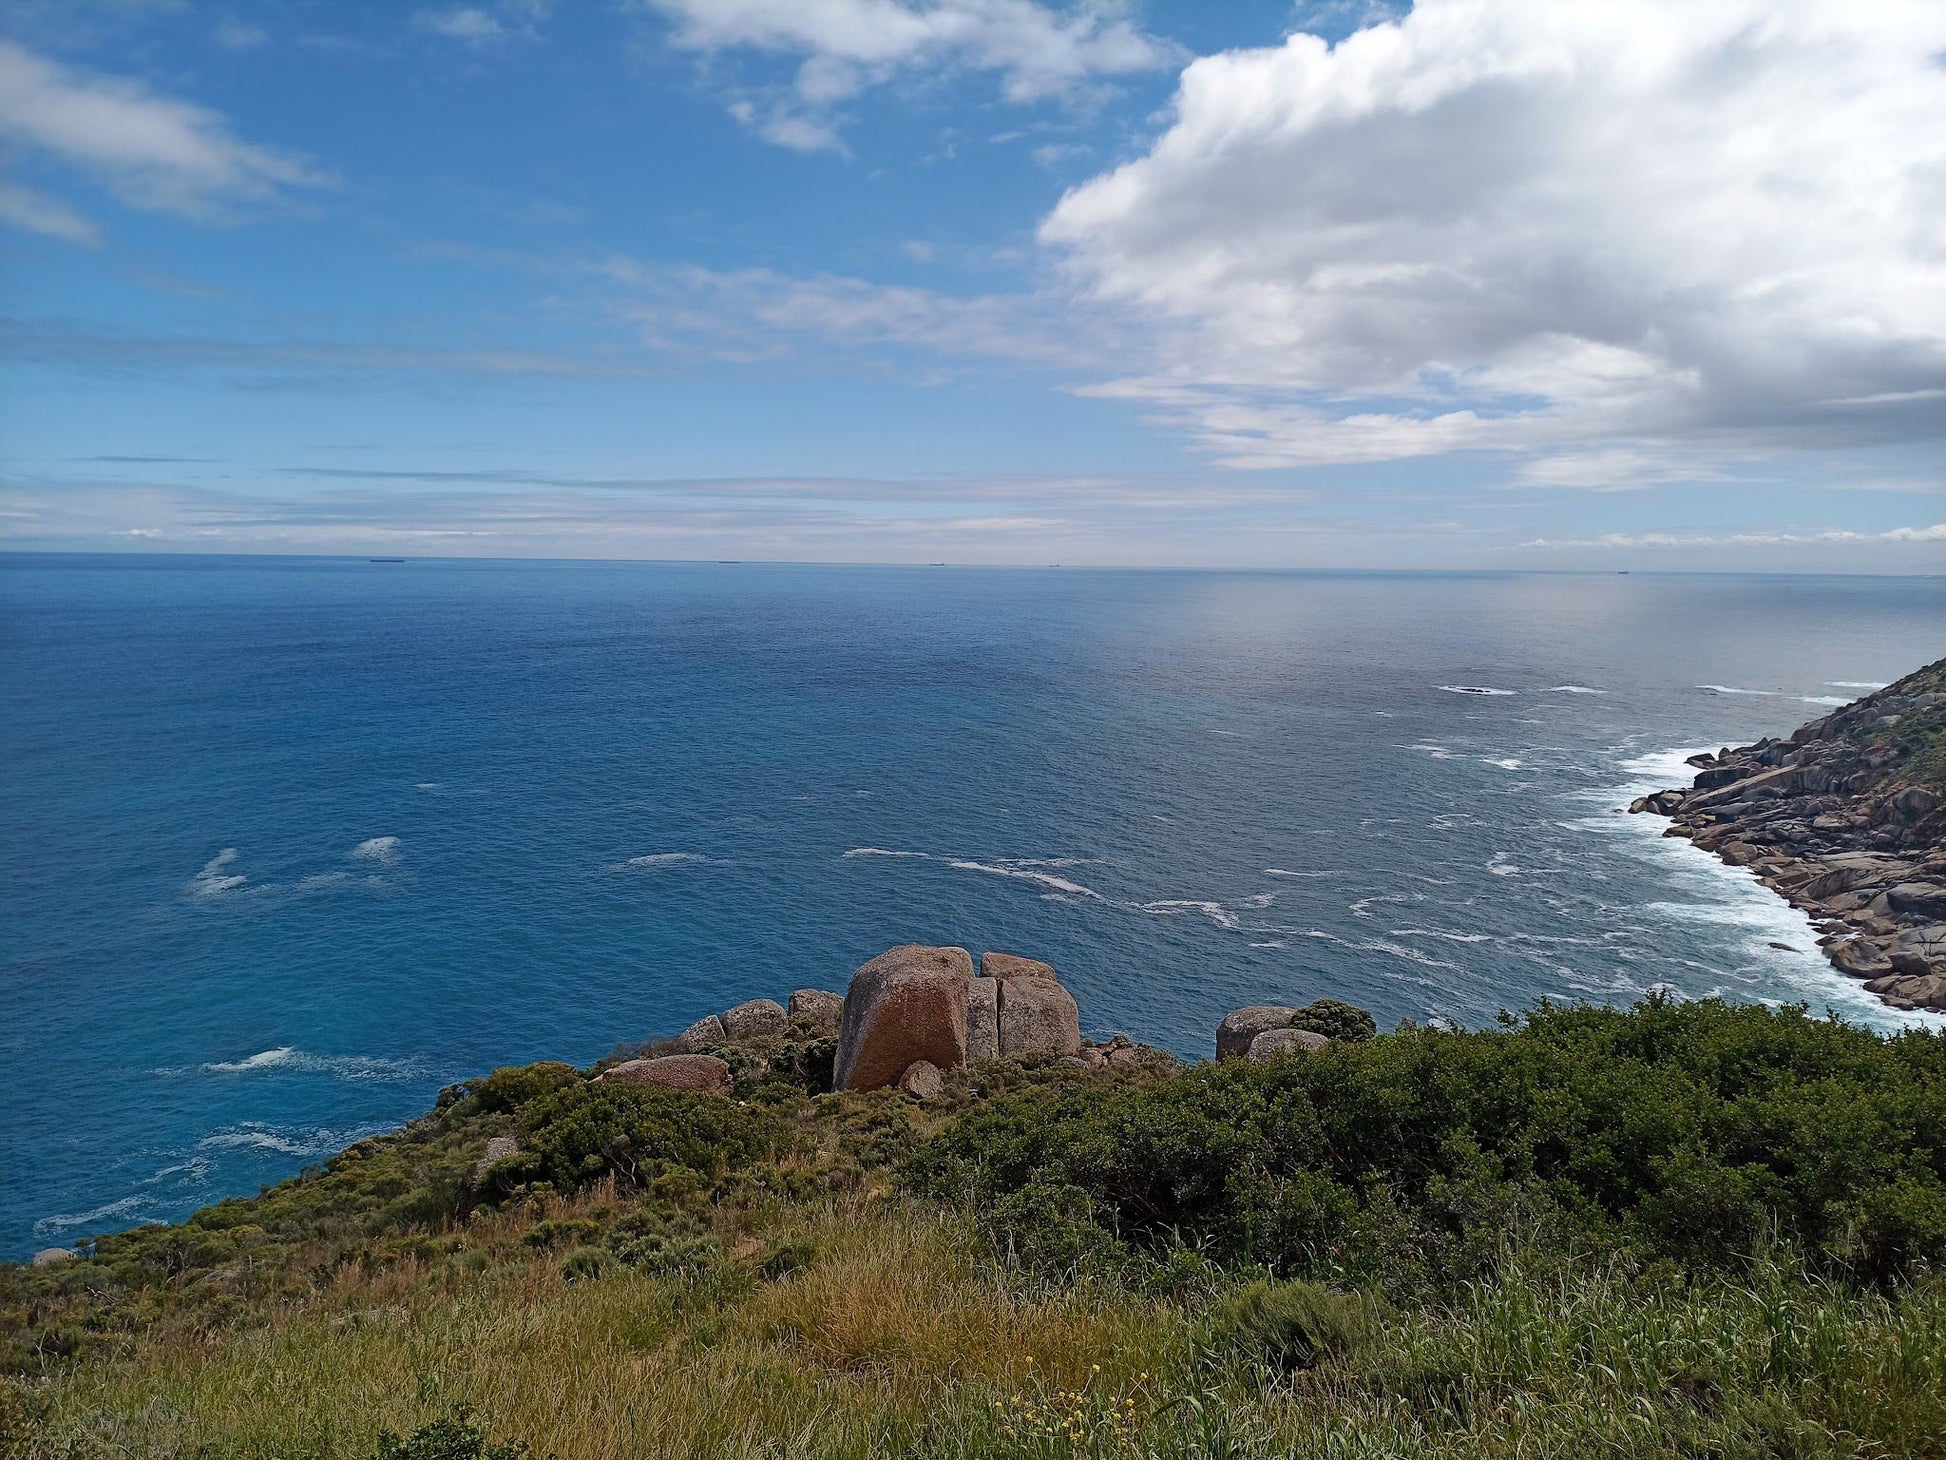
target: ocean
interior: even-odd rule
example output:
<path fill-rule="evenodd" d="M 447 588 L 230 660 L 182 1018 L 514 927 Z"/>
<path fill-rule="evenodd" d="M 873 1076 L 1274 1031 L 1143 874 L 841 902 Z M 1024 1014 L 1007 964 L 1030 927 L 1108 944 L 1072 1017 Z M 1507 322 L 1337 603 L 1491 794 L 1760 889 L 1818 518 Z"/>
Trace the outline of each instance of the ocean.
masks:
<path fill-rule="evenodd" d="M 13 1257 L 249 1192 L 427 1108 L 439 1087 L 512 1061 L 594 1058 L 743 999 L 844 984 L 853 967 L 895 942 L 955 943 L 1049 958 L 1079 998 L 1085 1027 L 1203 1056 L 1226 1009 L 1333 995 L 1399 1018 L 1478 1026 L 1540 999 L 1629 1002 L 1652 990 L 1809 1005 L 1884 1029 L 1935 1018 L 1889 1012 L 1823 962 L 1804 919 L 1739 872 L 1621 812 L 1632 795 L 1687 780 L 1682 755 L 1789 729 L 1942 653 L 1946 579 L 1605 574 L 1254 573 L 13 554 L 0 556 L 0 1049 L 10 1093 L 0 1125 L 0 1256 Z"/>

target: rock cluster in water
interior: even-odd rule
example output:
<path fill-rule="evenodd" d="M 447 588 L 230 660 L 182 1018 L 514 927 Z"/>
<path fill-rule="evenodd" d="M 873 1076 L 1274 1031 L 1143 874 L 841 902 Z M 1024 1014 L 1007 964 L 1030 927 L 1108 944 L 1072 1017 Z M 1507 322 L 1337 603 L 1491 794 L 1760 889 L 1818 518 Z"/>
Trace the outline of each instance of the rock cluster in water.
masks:
<path fill-rule="evenodd" d="M 1815 920 L 1829 960 L 1894 1008 L 1946 1010 L 1946 661 L 1940 661 L 1780 738 L 1690 758 L 1699 771 L 1692 786 L 1640 798 L 1628 809 L 1672 817 L 1667 835 L 1686 837 L 1733 865 L 1744 867 Z"/>

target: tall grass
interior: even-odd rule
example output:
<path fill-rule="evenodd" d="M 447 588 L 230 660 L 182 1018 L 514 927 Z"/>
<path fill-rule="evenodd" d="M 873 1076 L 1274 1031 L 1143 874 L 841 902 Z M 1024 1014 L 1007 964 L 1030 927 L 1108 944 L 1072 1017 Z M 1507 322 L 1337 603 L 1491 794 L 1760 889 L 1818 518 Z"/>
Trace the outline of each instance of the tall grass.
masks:
<path fill-rule="evenodd" d="M 563 1460 L 929 1457 L 1405 1457 L 1946 1456 L 1946 1297 L 1937 1281 L 1870 1294 L 1819 1283 L 1785 1261 L 1757 1260 L 1739 1277 L 1700 1281 L 1522 1253 L 1436 1308 L 1377 1309 L 1377 1331 L 1354 1350 L 1288 1374 L 1253 1366 L 1208 1343 L 1207 1310 L 1235 1279 L 1215 1278 L 1187 1295 L 1157 1295 L 1083 1278 L 1020 1280 L 979 1259 L 975 1231 L 961 1218 L 885 1202 L 797 1209 L 788 1235 L 812 1253 L 797 1272 L 766 1282 L 748 1262 L 664 1277 L 625 1270 L 570 1283 L 555 1256 L 514 1247 L 474 1272 L 463 1247 L 440 1273 L 427 1266 L 342 1278 L 258 1328 L 134 1345 L 120 1357 L 67 1369 L 32 1393 L 38 1433 L 19 1446 L 25 1456 L 369 1457 L 382 1429 L 405 1433 L 464 1404 L 489 1436 L 518 1438 Z"/>

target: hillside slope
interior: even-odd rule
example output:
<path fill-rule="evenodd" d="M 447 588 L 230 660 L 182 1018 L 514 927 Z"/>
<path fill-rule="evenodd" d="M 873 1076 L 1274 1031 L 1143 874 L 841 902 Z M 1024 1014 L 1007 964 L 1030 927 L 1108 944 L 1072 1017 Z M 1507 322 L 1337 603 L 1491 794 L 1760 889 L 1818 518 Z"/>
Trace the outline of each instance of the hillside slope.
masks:
<path fill-rule="evenodd" d="M 1749 867 L 1767 885 L 1813 917 L 1831 962 L 1894 1007 L 1946 1010 L 1946 660 L 1942 660 L 1778 739 L 1692 758 L 1701 769 L 1692 786 L 1642 798 L 1629 808 L 1672 816 L 1670 835 L 1685 836 L 1733 865 Z"/>

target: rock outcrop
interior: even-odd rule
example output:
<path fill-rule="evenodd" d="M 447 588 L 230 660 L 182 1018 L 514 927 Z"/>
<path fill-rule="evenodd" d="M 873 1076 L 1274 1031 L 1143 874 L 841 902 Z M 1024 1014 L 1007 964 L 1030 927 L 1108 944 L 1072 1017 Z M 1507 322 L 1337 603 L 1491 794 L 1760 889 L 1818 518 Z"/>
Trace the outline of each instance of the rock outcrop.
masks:
<path fill-rule="evenodd" d="M 1216 1037 L 1216 1058 L 1220 1060 L 1246 1058 L 1256 1037 L 1266 1031 L 1289 1028 L 1298 1011 L 1295 1007 L 1254 1005 L 1243 1007 L 1226 1014 L 1218 1026 Z"/>
<path fill-rule="evenodd" d="M 929 1061 L 920 1060 L 907 1067 L 897 1082 L 898 1089 L 909 1096 L 922 1101 L 937 1099 L 944 1091 L 945 1085 L 943 1072 Z"/>
<path fill-rule="evenodd" d="M 680 1054 L 695 1054 L 726 1041 L 727 1035 L 725 1025 L 719 1016 L 711 1014 L 697 1021 L 670 1040 L 666 1047 L 670 1052 Z"/>
<path fill-rule="evenodd" d="M 1690 758 L 1699 771 L 1692 786 L 1641 797 L 1628 809 L 1672 817 L 1669 832 L 1744 868 L 1813 918 L 1830 961 L 1894 1007 L 1946 1010 L 1946 659 L 1779 738 Z"/>
<path fill-rule="evenodd" d="M 1013 975 L 1005 978 L 975 981 L 996 983 L 999 1052 L 1004 1058 L 1037 1053 L 1051 1053 L 1064 1056 L 1078 1053 L 1082 1044 L 1077 1003 L 1068 991 L 1054 979 Z"/>
<path fill-rule="evenodd" d="M 813 1037 L 836 1037 L 839 1032 L 842 1018 L 843 996 L 821 989 L 803 988 L 790 993 L 787 1011 L 791 1023 Z"/>
<path fill-rule="evenodd" d="M 999 1004 L 1000 982 L 990 977 L 972 979 L 969 988 L 966 1056 L 969 1062 L 999 1057 L 1001 1052 L 999 1038 Z"/>
<path fill-rule="evenodd" d="M 691 1054 L 674 1054 L 626 1061 L 610 1068 L 599 1077 L 603 1080 L 620 1083 L 641 1084 L 698 1093 L 728 1095 L 733 1087 L 730 1066 L 723 1060 L 709 1055 Z"/>
<path fill-rule="evenodd" d="M 758 997 L 725 1010 L 720 1019 L 727 1038 L 731 1041 L 738 1042 L 783 1035 L 791 1023 L 785 1008 L 773 1000 Z"/>
<path fill-rule="evenodd" d="M 31 1266 L 38 1268 L 45 1268 L 72 1261 L 78 1256 L 72 1249 L 54 1247 L 38 1250 L 31 1259 Z"/>
<path fill-rule="evenodd" d="M 1261 1061 L 1290 1053 L 1311 1053 L 1324 1048 L 1331 1042 L 1327 1037 L 1314 1031 L 1295 1028 L 1272 1028 L 1255 1035 L 1248 1047 L 1245 1058 L 1251 1061 Z"/>
<path fill-rule="evenodd" d="M 1018 978 L 1038 979 L 1053 982 L 1058 981 L 1058 976 L 1053 966 L 1042 961 L 1012 954 L 988 951 L 982 955 L 980 966 L 981 977 L 1003 980 Z"/>
<path fill-rule="evenodd" d="M 964 948 L 902 945 L 872 959 L 854 973 L 845 998 L 834 1076 L 836 1087 L 846 1090 L 874 1090 L 896 1082 L 909 1066 L 921 1059 L 947 1070 L 966 1063 L 969 986 L 974 976 L 971 956 Z"/>

